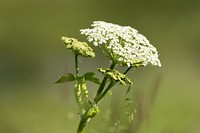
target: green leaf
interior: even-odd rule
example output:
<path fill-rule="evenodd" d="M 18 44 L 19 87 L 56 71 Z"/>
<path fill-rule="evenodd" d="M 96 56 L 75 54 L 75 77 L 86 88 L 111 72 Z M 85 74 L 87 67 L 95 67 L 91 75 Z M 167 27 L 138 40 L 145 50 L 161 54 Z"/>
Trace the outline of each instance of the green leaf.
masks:
<path fill-rule="evenodd" d="M 94 77 L 95 73 L 91 72 L 88 72 L 83 75 L 83 76 L 86 81 L 90 81 L 97 84 L 100 84 L 100 82 L 98 78 Z"/>
<path fill-rule="evenodd" d="M 59 83 L 70 82 L 75 80 L 75 78 L 73 74 L 70 73 L 64 76 L 62 76 L 54 83 Z"/>
<path fill-rule="evenodd" d="M 96 74 L 93 72 L 88 72 L 84 74 L 84 76 L 85 78 L 90 77 L 92 77 Z"/>
<path fill-rule="evenodd" d="M 101 84 L 100 83 L 99 79 L 94 77 L 91 77 L 87 79 L 87 80 L 97 84 Z"/>

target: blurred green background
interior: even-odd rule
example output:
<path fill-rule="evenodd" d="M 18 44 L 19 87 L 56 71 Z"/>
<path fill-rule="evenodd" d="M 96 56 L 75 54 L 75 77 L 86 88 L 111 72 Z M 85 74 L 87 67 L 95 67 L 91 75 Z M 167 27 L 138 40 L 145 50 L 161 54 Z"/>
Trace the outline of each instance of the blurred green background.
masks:
<path fill-rule="evenodd" d="M 77 110 L 73 95 L 73 83 L 58 85 L 53 83 L 58 77 L 74 70 L 74 63 L 72 54 L 66 50 L 60 39 L 63 35 L 70 37 L 75 37 L 82 41 L 86 41 L 85 37 L 80 35 L 79 29 L 88 28 L 93 21 L 97 20 L 101 20 L 122 25 L 129 25 L 135 28 L 145 35 L 158 50 L 160 54 L 160 59 L 162 64 L 161 68 L 149 66 L 144 68 L 135 69 L 128 75 L 135 81 L 129 97 L 134 98 L 140 91 L 143 95 L 144 99 L 152 95 L 154 103 L 150 105 L 150 109 L 143 109 L 145 119 L 142 122 L 139 127 L 138 133 L 200 133 L 200 51 L 200 0 L 195 0 L 127 0 L 41 0 L 0 0 L 0 133 L 74 133 L 78 122 Z M 120 105 L 126 90 L 118 86 L 113 89 L 113 95 L 105 100 L 105 104 L 100 104 L 101 112 L 89 125 L 87 129 L 89 133 L 110 133 L 109 126 L 114 125 L 110 119 L 112 119 L 113 110 L 117 110 Z M 96 71 L 97 67 L 106 67 L 109 61 L 97 51 L 97 58 L 88 60 L 86 59 L 81 59 L 81 71 Z M 157 83 L 157 79 L 159 79 L 159 85 L 155 93 L 149 93 L 151 88 Z M 90 85 L 90 91 L 96 90 L 94 85 Z"/>

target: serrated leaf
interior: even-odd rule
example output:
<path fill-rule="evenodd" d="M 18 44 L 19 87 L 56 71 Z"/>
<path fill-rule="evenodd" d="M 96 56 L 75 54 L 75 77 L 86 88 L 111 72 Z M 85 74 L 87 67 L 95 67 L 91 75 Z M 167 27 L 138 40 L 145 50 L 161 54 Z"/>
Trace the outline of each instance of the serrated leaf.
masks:
<path fill-rule="evenodd" d="M 75 78 L 73 74 L 70 73 L 64 76 L 62 76 L 54 83 L 59 83 L 70 82 L 75 80 Z"/>
<path fill-rule="evenodd" d="M 86 81 L 90 81 L 97 84 L 100 84 L 100 82 L 98 78 L 94 77 L 95 73 L 91 72 L 88 72 L 84 74 L 83 77 L 84 77 Z"/>

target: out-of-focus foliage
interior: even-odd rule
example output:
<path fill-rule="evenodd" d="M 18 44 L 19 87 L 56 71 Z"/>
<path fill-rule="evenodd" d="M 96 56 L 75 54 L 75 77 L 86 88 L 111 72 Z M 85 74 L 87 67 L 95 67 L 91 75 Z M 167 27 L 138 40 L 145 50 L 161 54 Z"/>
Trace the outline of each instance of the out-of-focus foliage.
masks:
<path fill-rule="evenodd" d="M 128 95 L 133 102 L 129 107 L 138 107 L 133 118 L 140 118 L 141 121 L 137 133 L 200 133 L 200 88 L 200 55 L 199 51 L 200 47 L 200 1 L 196 0 L 169 0 L 165 1 L 147 0 L 87 0 L 83 1 L 79 0 L 45 0 L 41 1 L 37 0 L 0 0 L 0 108 L 0 132 L 5 133 L 46 133 L 44 132 L 53 133 L 57 132 L 62 133 L 70 133 L 75 132 L 78 121 L 77 111 L 73 95 L 73 83 L 58 85 L 52 84 L 60 76 L 73 71 L 73 55 L 65 48 L 60 40 L 61 36 L 75 37 L 79 40 L 83 41 L 87 41 L 85 37 L 80 35 L 79 30 L 88 27 L 94 20 L 101 20 L 122 25 L 129 25 L 137 29 L 147 37 L 158 50 L 160 54 L 160 59 L 162 64 L 162 68 L 152 67 L 134 69 L 128 76 L 135 82 Z M 107 111 L 100 112 L 96 118 L 92 121 L 87 130 L 94 133 L 110 132 L 114 131 L 116 127 L 115 123 L 117 118 L 119 118 L 120 107 L 127 105 L 122 103 L 126 91 L 121 85 L 112 89 L 114 94 L 107 99 L 106 105 L 101 105 L 100 109 Z M 96 71 L 96 67 L 108 67 L 104 56 L 97 51 L 99 50 L 92 46 L 97 56 L 93 59 L 86 60 L 82 57 L 81 72 L 88 71 Z M 125 112 L 121 114 L 121 123 L 126 121 L 128 117 Z M 157 78 L 161 80 L 156 91 L 154 88 Z M 97 89 L 95 84 L 89 85 L 91 91 Z M 99 73 L 98 78 L 102 77 Z M 141 113 L 139 116 L 137 111 Z M 129 129 L 133 131 L 137 129 Z"/>

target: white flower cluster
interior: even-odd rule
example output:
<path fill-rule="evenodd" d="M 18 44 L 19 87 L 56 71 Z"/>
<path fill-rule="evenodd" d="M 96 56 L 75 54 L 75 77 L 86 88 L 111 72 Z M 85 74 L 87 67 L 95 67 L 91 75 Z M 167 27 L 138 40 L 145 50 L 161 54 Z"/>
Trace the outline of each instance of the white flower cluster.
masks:
<path fill-rule="evenodd" d="M 84 29 L 80 30 L 82 34 L 86 35 L 89 42 L 94 42 L 92 43 L 96 46 L 100 46 L 101 48 L 102 44 L 104 44 L 106 49 L 106 52 L 111 59 L 112 57 L 112 60 L 116 61 L 121 65 L 133 66 L 137 66 L 138 62 L 139 64 L 145 66 L 149 63 L 155 66 L 161 66 L 160 60 L 158 58 L 158 53 L 156 49 L 153 45 L 150 44 L 146 37 L 139 33 L 136 29 L 132 28 L 129 26 L 122 26 L 102 21 L 94 21 L 92 25 L 90 25 L 94 28 L 90 29 Z"/>

